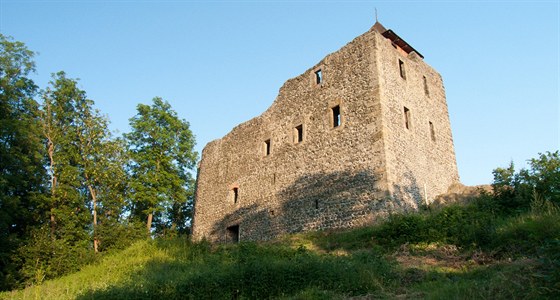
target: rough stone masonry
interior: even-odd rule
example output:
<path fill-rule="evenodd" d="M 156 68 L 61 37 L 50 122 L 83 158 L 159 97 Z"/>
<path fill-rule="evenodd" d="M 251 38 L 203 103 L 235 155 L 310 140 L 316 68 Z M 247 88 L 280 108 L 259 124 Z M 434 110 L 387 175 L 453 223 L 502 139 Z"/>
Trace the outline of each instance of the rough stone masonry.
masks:
<path fill-rule="evenodd" d="M 193 237 L 196 241 L 205 238 L 213 242 L 236 242 L 242 240 L 267 240 L 286 233 L 333 228 L 343 228 L 367 225 L 389 213 L 413 210 L 442 193 L 459 180 L 444 88 L 441 75 L 423 61 L 423 56 L 395 33 L 376 23 L 372 28 L 300 75 L 287 81 L 281 88 L 273 104 L 262 115 L 239 125 L 221 139 L 210 142 L 203 150 L 198 174 L 194 210 Z"/>

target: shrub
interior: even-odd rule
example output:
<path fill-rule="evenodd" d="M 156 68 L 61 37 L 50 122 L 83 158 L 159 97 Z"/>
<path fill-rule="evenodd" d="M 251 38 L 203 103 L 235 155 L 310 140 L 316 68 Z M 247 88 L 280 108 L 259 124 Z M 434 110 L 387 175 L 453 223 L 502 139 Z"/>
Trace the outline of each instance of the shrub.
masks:
<path fill-rule="evenodd" d="M 33 232 L 30 241 L 18 249 L 18 258 L 22 267 L 20 273 L 26 285 L 40 284 L 45 280 L 55 278 L 60 276 L 78 271 L 83 266 L 93 262 L 95 259 L 94 253 L 90 249 L 86 243 L 81 242 L 77 243 L 61 238 L 52 239 L 47 226 Z"/>
<path fill-rule="evenodd" d="M 375 239 L 379 244 L 395 247 L 405 243 L 416 243 L 424 241 L 427 239 L 426 232 L 427 231 L 426 224 L 424 220 L 424 215 L 415 213 L 411 213 L 407 214 L 395 214 L 390 216 L 387 221 L 379 225 L 375 233 Z"/>

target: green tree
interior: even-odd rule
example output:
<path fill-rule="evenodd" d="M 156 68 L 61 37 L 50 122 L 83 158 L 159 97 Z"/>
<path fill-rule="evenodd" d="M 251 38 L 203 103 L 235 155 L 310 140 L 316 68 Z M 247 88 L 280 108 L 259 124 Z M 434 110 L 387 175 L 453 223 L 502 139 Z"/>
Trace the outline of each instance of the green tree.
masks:
<path fill-rule="evenodd" d="M 0 34 L 0 290 L 12 288 L 18 279 L 17 273 L 18 266 L 13 259 L 14 252 L 22 243 L 31 228 L 38 225 L 40 219 L 38 207 L 43 190 L 43 184 L 46 175 L 43 168 L 41 135 L 38 119 L 38 105 L 34 98 L 38 88 L 28 76 L 36 69 L 33 59 L 34 54 L 22 43 Z"/>
<path fill-rule="evenodd" d="M 530 169 L 520 171 L 520 175 L 529 186 L 535 192 L 546 200 L 550 201 L 560 206 L 560 153 L 558 150 L 554 152 L 539 153 L 539 158 L 534 158 L 529 160 Z"/>
<path fill-rule="evenodd" d="M 34 242 L 19 250 L 23 261 L 22 273 L 28 281 L 36 282 L 46 278 L 52 278 L 75 270 L 88 261 L 92 243 L 94 251 L 98 251 L 99 241 L 97 234 L 97 215 L 99 200 L 114 196 L 110 182 L 112 176 L 121 176 L 125 173 L 122 167 L 124 161 L 118 161 L 119 155 L 115 155 L 115 145 L 123 145 L 114 143 L 108 130 L 108 120 L 93 108 L 94 102 L 87 98 L 85 91 L 78 88 L 77 81 L 66 77 L 64 72 L 56 73 L 42 96 L 43 102 L 41 113 L 41 120 L 47 156 L 48 195 L 42 206 L 44 212 L 43 227 L 31 233 Z"/>
<path fill-rule="evenodd" d="M 545 200 L 558 205 L 560 204 L 560 155 L 559 151 L 552 152 L 540 153 L 538 158 L 534 158 L 529 160 L 530 169 L 522 169 L 516 172 L 512 162 L 507 168 L 496 168 L 493 172 L 494 177 L 493 186 L 495 198 L 502 209 L 509 212 L 516 211 L 524 211 L 530 208 L 532 201 L 537 197 L 541 197 Z"/>
<path fill-rule="evenodd" d="M 41 113 L 41 120 L 47 155 L 48 195 L 43 203 L 44 219 L 43 226 L 31 233 L 34 242 L 20 248 L 20 255 L 23 261 L 22 273 L 27 282 L 37 282 L 75 271 L 81 266 L 94 259 L 92 255 L 102 249 L 101 244 L 106 242 L 109 246 L 116 243 L 113 239 L 117 239 L 128 233 L 128 228 L 122 221 L 127 178 L 125 167 L 126 161 L 126 147 L 122 140 L 113 138 L 108 128 L 108 120 L 94 108 L 94 102 L 86 97 L 86 93 L 78 87 L 77 81 L 66 77 L 64 72 L 56 73 L 42 96 L 43 102 Z M 107 234 L 111 229 L 121 234 Z"/>
<path fill-rule="evenodd" d="M 123 140 L 113 138 L 108 128 L 109 120 L 93 107 L 94 102 L 86 97 L 86 93 L 78 88 L 75 80 L 66 78 L 65 73 L 61 72 L 54 76 L 54 81 L 50 84 L 54 87 L 46 91 L 44 98 L 44 129 L 49 148 L 49 173 L 51 177 L 51 212 L 55 210 L 60 201 L 61 207 L 85 205 L 88 209 L 91 217 L 90 226 L 94 251 L 98 253 L 100 240 L 98 233 L 98 225 L 109 226 L 117 226 L 121 219 L 125 203 L 125 193 L 127 185 L 127 174 L 125 168 L 127 158 L 126 145 Z M 78 192 L 73 199 L 61 199 L 69 193 L 60 194 L 59 189 L 69 188 Z M 51 213 L 51 227 L 56 227 L 57 217 L 55 213 Z M 77 223 L 83 224 L 83 219 Z M 57 228 L 51 228 L 52 232 Z"/>
<path fill-rule="evenodd" d="M 127 177 L 124 167 L 126 160 L 125 144 L 120 140 L 113 139 L 108 127 L 108 119 L 101 115 L 99 111 L 93 109 L 93 100 L 80 101 L 77 107 L 77 114 L 75 122 L 78 146 L 81 160 L 79 164 L 81 168 L 83 185 L 87 190 L 92 218 L 92 230 L 94 253 L 99 251 L 100 238 L 98 232 L 98 225 L 101 221 L 105 225 L 117 226 L 124 204 L 124 195 Z M 100 210 L 104 213 L 99 214 Z"/>
<path fill-rule="evenodd" d="M 125 135 L 129 145 L 131 179 L 130 183 L 131 193 L 131 212 L 134 217 L 146 220 L 146 226 L 149 235 L 155 222 L 156 231 L 161 232 L 166 229 L 185 229 L 189 217 L 189 208 L 192 204 L 192 200 L 194 181 L 191 174 L 197 161 L 198 155 L 193 149 L 195 144 L 195 138 L 190 129 L 188 122 L 179 118 L 168 102 L 156 97 L 151 106 L 142 104 L 137 105 L 137 115 L 130 119 L 132 131 Z"/>
<path fill-rule="evenodd" d="M 42 113 L 43 131 L 47 146 L 48 162 L 47 170 L 50 177 L 49 186 L 49 199 L 45 204 L 49 212 L 50 235 L 53 240 L 59 238 L 75 242 L 87 240 L 87 227 L 89 223 L 89 218 L 88 202 L 86 197 L 87 193 L 82 184 L 85 180 L 83 172 L 83 160 L 80 142 L 80 113 L 84 106 L 91 106 L 92 102 L 86 98 L 85 92 L 79 89 L 76 81 L 66 78 L 64 71 L 53 75 L 53 79 L 43 95 L 43 109 Z"/>

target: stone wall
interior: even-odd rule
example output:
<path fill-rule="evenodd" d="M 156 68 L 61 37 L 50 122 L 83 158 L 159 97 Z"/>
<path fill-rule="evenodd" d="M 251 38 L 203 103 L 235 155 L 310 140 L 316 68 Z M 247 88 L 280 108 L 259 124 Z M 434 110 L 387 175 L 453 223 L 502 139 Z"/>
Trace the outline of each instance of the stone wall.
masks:
<path fill-rule="evenodd" d="M 424 186 L 430 197 L 446 191 L 449 185 L 458 180 L 450 128 L 441 76 L 414 54 L 404 55 L 377 31 L 372 29 L 330 55 L 301 75 L 286 82 L 271 107 L 260 116 L 239 125 L 223 138 L 210 143 L 204 148 L 198 176 L 193 229 L 193 239 L 207 238 L 212 241 L 225 242 L 236 240 L 266 240 L 285 233 L 331 228 L 352 227 L 371 223 L 379 216 L 395 210 L 415 209 L 423 197 Z M 411 128 L 404 129 L 403 106 L 409 107 L 413 119 Z M 400 78 L 398 57 L 405 63 L 407 80 Z M 436 128 L 435 143 L 431 138 L 427 120 Z M 425 97 L 422 76 L 426 76 L 430 95 Z M 341 118 L 334 118 L 338 110 Z"/>
<path fill-rule="evenodd" d="M 381 89 L 379 94 L 382 101 L 382 114 L 386 148 L 385 153 L 388 167 L 387 174 L 391 193 L 402 200 L 406 207 L 414 208 L 428 200 L 446 191 L 450 185 L 459 181 L 444 87 L 441 75 L 428 65 L 414 52 L 408 55 L 400 51 L 395 51 L 390 41 L 378 35 L 379 43 L 377 61 Z M 408 111 L 408 129 L 406 125 L 405 106 Z M 401 63 L 404 70 L 404 76 L 400 76 Z"/>

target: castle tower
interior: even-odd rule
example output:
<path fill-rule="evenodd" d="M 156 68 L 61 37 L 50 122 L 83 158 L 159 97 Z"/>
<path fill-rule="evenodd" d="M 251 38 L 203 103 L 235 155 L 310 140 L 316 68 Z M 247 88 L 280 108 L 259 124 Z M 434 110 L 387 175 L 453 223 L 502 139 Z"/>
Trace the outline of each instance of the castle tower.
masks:
<path fill-rule="evenodd" d="M 423 61 L 423 56 L 395 33 L 376 23 L 371 29 L 300 75 L 287 81 L 281 88 L 275 101 L 262 115 L 239 125 L 221 139 L 210 142 L 203 150 L 197 182 L 193 228 L 193 239 L 205 238 L 215 242 L 234 242 L 240 240 L 267 240 L 286 233 L 333 228 L 342 228 L 366 225 L 391 212 L 414 210 L 439 194 L 446 192 L 450 185 L 459 181 L 444 88 L 441 75 Z"/>

